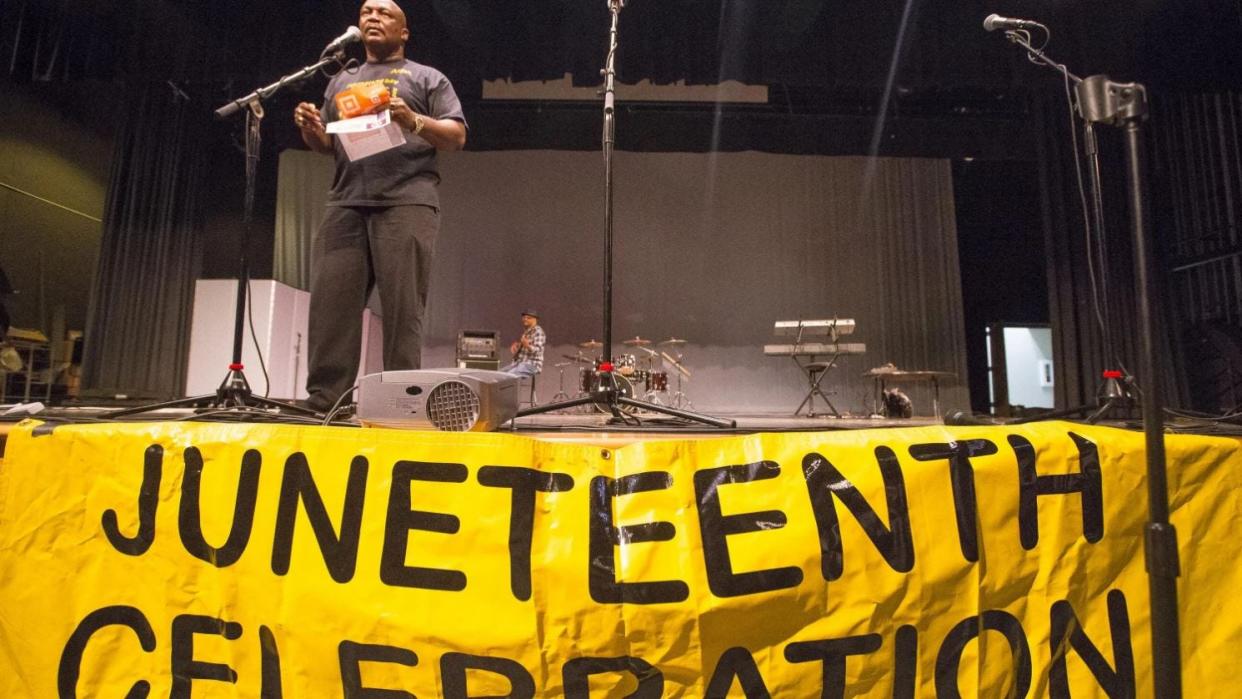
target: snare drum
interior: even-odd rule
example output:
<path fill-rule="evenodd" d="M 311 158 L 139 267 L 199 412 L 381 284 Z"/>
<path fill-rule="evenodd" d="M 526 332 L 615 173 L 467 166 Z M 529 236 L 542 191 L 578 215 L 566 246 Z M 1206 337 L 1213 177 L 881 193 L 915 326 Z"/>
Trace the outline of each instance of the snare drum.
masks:
<path fill-rule="evenodd" d="M 660 371 L 645 372 L 645 387 L 647 392 L 666 392 L 668 389 L 668 372 Z"/>

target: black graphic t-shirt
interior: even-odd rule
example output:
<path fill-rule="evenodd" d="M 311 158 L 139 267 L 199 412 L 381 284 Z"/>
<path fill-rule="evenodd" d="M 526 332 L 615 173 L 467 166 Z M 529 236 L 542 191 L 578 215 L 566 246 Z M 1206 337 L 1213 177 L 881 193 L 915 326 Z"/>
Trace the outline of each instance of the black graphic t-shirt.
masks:
<path fill-rule="evenodd" d="M 336 166 L 334 179 L 328 198 L 329 206 L 387 206 L 417 204 L 439 207 L 438 191 L 439 175 L 435 148 L 421 137 L 403 129 L 406 144 L 352 162 L 348 159 L 338 138 L 333 136 Z M 392 95 L 400 97 L 417 113 L 435 119 L 452 119 L 466 123 L 458 98 L 450 82 L 439 70 L 404 59 L 380 63 L 365 63 L 353 72 L 343 71 L 331 80 L 326 90 L 322 112 L 326 123 L 339 120 L 334 98 L 340 92 L 356 84 L 381 81 Z"/>

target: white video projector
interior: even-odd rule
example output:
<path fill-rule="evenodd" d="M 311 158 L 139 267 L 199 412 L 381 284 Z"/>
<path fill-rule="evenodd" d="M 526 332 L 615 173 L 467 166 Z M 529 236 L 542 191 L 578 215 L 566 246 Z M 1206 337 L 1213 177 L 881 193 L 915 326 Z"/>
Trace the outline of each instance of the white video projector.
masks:
<path fill-rule="evenodd" d="M 363 376 L 358 386 L 356 416 L 363 424 L 395 428 L 449 431 L 492 431 L 515 416 L 518 404 L 518 378 L 506 372 L 451 368 L 440 369 L 388 371 Z"/>

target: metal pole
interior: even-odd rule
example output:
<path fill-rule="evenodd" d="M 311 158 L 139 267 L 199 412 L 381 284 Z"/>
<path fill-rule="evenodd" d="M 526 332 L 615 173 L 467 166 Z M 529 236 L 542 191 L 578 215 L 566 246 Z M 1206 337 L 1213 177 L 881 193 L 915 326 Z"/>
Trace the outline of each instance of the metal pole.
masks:
<path fill-rule="evenodd" d="M 609 0 L 609 9 L 611 16 L 609 47 L 603 72 L 604 80 L 604 111 L 603 152 L 605 168 L 605 267 L 603 309 L 603 361 L 611 361 L 612 355 L 612 327 L 614 208 L 613 158 L 615 142 L 615 63 L 618 40 L 619 14 L 624 0 Z"/>
<path fill-rule="evenodd" d="M 1143 155 L 1138 114 L 1125 121 L 1124 131 L 1126 147 L 1128 193 L 1134 249 L 1139 327 L 1141 346 L 1140 368 L 1143 388 L 1142 406 L 1147 457 L 1149 519 L 1146 528 L 1145 549 L 1151 601 L 1153 677 L 1155 696 L 1162 699 L 1175 699 L 1182 697 L 1177 580 L 1179 569 L 1176 529 L 1169 522 L 1167 469 L 1164 440 L 1162 388 L 1156 361 L 1156 337 L 1153 306 L 1158 292 L 1152 265 L 1152 243 L 1147 227 L 1143 183 Z"/>

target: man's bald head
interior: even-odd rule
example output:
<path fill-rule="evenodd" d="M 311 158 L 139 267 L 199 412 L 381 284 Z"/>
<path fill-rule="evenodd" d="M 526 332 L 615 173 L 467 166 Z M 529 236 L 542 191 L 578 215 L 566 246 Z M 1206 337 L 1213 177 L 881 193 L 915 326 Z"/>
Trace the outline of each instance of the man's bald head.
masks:
<path fill-rule="evenodd" d="M 399 4 L 393 0 L 365 0 L 362 6 L 362 10 L 369 6 L 385 8 L 395 16 L 399 18 L 404 27 L 407 21 L 406 14 Z"/>
<path fill-rule="evenodd" d="M 403 54 L 403 47 L 409 37 L 406 15 L 400 6 L 393 0 L 365 0 L 360 9 L 359 25 L 370 61 L 384 61 Z"/>

